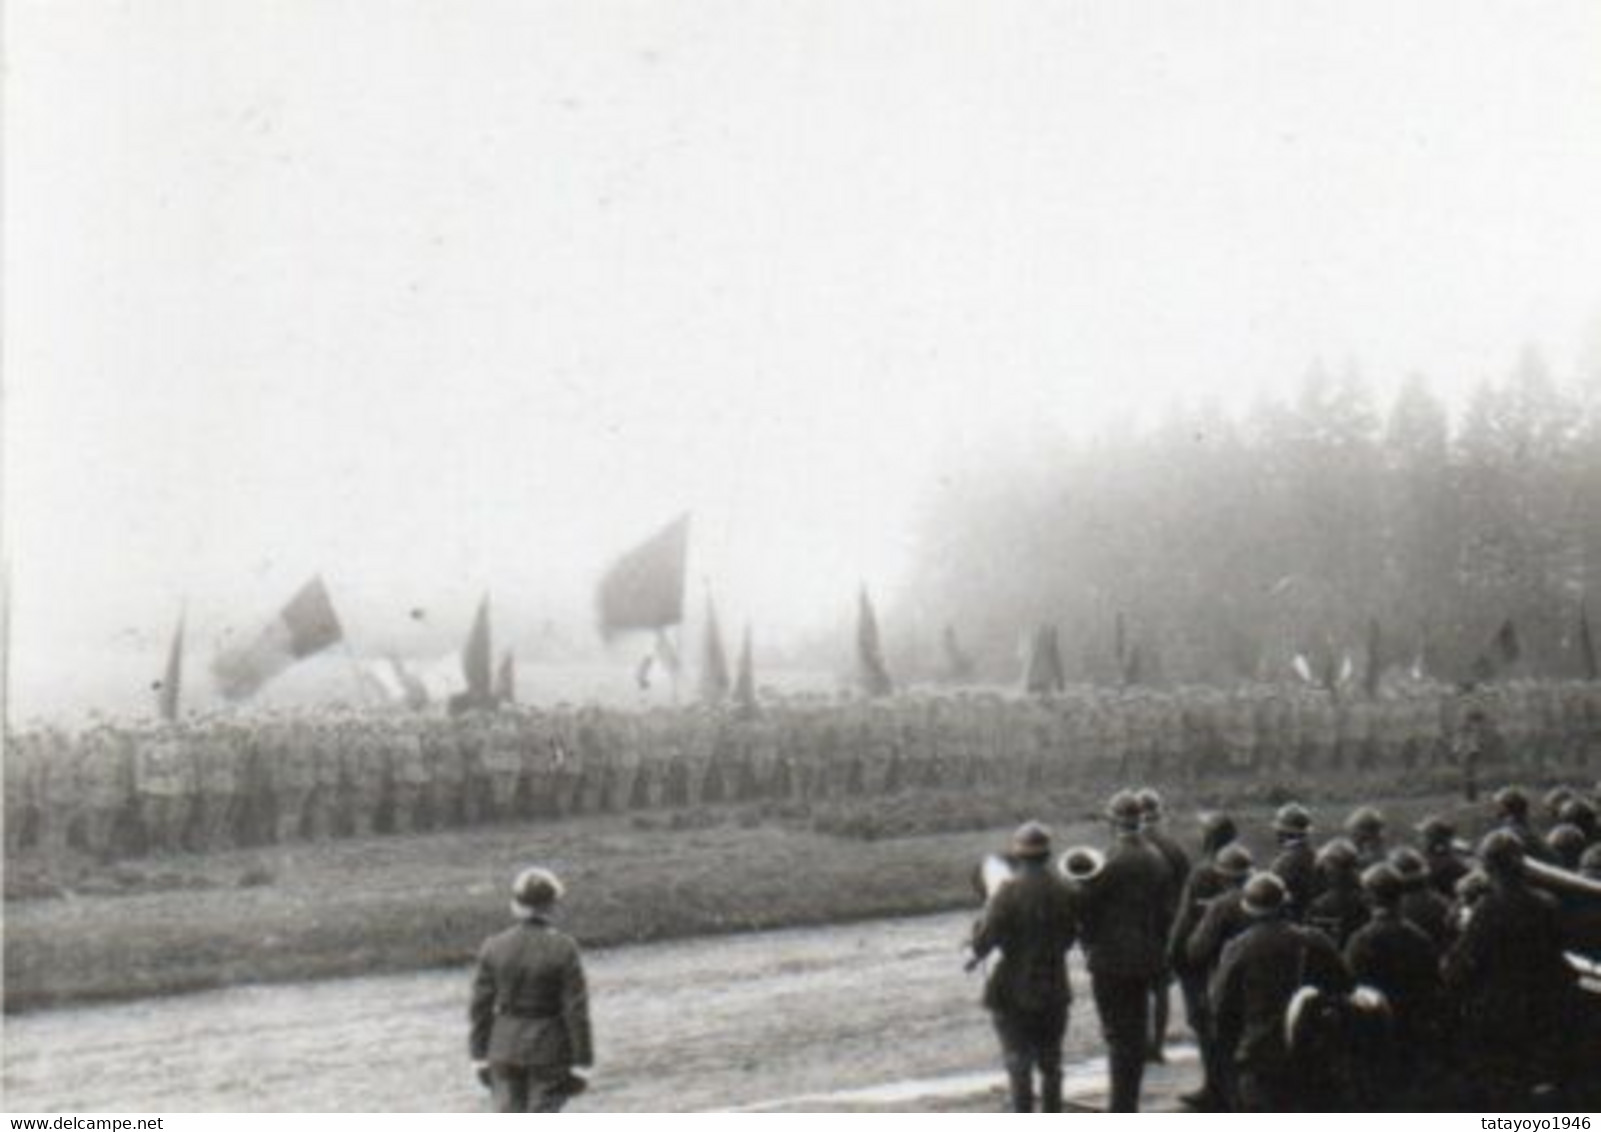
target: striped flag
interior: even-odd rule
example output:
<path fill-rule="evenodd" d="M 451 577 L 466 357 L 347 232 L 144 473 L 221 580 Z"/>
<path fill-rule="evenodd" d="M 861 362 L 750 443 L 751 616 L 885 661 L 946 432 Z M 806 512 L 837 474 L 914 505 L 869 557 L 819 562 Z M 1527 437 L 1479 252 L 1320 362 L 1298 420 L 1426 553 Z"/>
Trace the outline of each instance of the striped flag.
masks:
<path fill-rule="evenodd" d="M 213 675 L 224 698 L 234 702 L 248 698 L 298 661 L 313 655 L 342 640 L 343 631 L 324 583 L 319 575 L 306 583 L 250 644 L 219 654 L 212 663 Z"/>

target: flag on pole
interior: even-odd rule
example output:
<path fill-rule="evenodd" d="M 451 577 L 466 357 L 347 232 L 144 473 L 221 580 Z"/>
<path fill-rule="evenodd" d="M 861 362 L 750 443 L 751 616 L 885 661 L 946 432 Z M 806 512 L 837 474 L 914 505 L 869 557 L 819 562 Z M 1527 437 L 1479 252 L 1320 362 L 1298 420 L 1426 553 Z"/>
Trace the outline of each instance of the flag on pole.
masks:
<path fill-rule="evenodd" d="M 430 694 L 426 683 L 408 669 L 398 657 L 392 655 L 387 658 L 397 682 L 402 689 L 404 702 L 412 710 L 424 710 L 430 702 Z"/>
<path fill-rule="evenodd" d="M 946 682 L 959 684 L 972 681 L 976 667 L 973 660 L 960 645 L 953 625 L 947 624 L 943 630 L 942 645 L 944 656 L 944 669 L 942 676 Z"/>
<path fill-rule="evenodd" d="M 514 654 L 507 649 L 503 654 L 496 676 L 494 698 L 498 703 L 511 704 L 516 702 L 516 683 Z"/>
<path fill-rule="evenodd" d="M 185 627 L 185 615 L 181 613 L 171 643 L 164 676 L 158 687 L 158 717 L 165 722 L 174 722 L 178 719 L 180 698 Z"/>
<path fill-rule="evenodd" d="M 1043 624 L 1036 627 L 1032 639 L 1024 676 L 1025 691 L 1035 695 L 1047 695 L 1065 690 L 1065 668 L 1062 661 L 1057 628 L 1053 625 Z"/>
<path fill-rule="evenodd" d="M 758 710 L 754 676 L 752 637 L 751 626 L 747 623 L 744 629 L 739 657 L 737 663 L 737 673 L 733 690 L 733 699 L 740 714 L 747 716 L 754 716 Z"/>
<path fill-rule="evenodd" d="M 893 683 L 884 660 L 876 615 L 865 586 L 859 591 L 857 638 L 858 682 L 864 695 L 875 698 L 891 695 L 893 691 Z"/>
<path fill-rule="evenodd" d="M 343 632 L 325 585 L 320 577 L 314 577 L 302 587 L 250 644 L 219 654 L 213 661 L 212 670 L 222 695 L 230 701 L 239 701 L 254 695 L 264 685 L 298 661 L 313 655 L 342 640 Z"/>
<path fill-rule="evenodd" d="M 487 708 L 494 703 L 492 648 L 490 621 L 490 598 L 486 593 L 481 600 L 468 638 L 462 651 L 462 667 L 467 686 L 465 695 L 468 705 Z"/>
<path fill-rule="evenodd" d="M 727 696 L 730 688 L 730 675 L 714 604 L 708 594 L 705 629 L 699 678 L 699 693 L 701 701 L 713 705 L 721 704 Z"/>
<path fill-rule="evenodd" d="M 682 623 L 684 579 L 690 516 L 685 513 L 615 561 L 602 578 L 597 591 L 597 605 L 600 633 L 608 641 L 619 632 L 631 630 L 659 630 Z"/>
<path fill-rule="evenodd" d="M 1491 680 L 1503 675 L 1521 658 L 1521 643 L 1514 623 L 1509 617 L 1501 625 L 1487 649 L 1474 664 L 1474 676 L 1480 680 Z"/>

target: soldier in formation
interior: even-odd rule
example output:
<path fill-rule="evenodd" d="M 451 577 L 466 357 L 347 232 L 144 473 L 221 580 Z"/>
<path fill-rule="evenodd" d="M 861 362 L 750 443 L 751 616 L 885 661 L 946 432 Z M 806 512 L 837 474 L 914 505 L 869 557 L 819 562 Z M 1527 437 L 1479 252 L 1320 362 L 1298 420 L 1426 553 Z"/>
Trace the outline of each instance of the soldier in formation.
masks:
<path fill-rule="evenodd" d="M 626 711 L 592 705 L 505 709 L 453 717 L 335 713 L 192 719 L 153 726 L 97 720 L 75 735 L 48 728 L 21 728 L 8 739 L 16 770 L 6 776 L 7 835 L 11 852 L 58 857 L 73 849 L 100 857 L 422 831 L 488 823 L 755 802 L 798 808 L 912 791 L 1037 791 L 1092 786 L 1125 771 L 1183 785 L 1279 772 L 1312 773 L 1342 767 L 1425 771 L 1452 763 L 1472 782 L 1535 768 L 1589 771 L 1601 767 L 1601 684 L 1522 681 L 1459 693 L 1422 683 L 1354 704 L 1309 687 L 1074 689 L 1048 697 L 1017 697 L 975 690 L 864 701 L 809 695 L 765 698 L 756 712 L 704 707 Z M 1293 846 L 1311 830 L 1280 829 L 1292 917 L 1304 917 L 1318 880 L 1313 860 Z M 1350 833 L 1364 869 L 1386 852 L 1383 818 L 1375 812 L 1354 817 Z M 1572 824 L 1592 838 L 1596 811 L 1586 799 L 1563 797 L 1552 804 L 1572 807 Z M 1524 850 L 1536 858 L 1553 854 L 1543 835 Z"/>

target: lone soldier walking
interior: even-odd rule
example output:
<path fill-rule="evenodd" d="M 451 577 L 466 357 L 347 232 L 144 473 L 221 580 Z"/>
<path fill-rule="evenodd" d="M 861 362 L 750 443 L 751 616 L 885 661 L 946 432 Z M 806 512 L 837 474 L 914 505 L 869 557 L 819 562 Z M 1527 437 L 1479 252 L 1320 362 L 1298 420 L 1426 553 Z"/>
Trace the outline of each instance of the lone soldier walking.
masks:
<path fill-rule="evenodd" d="M 975 964 L 998 948 L 1003 954 L 987 982 L 984 997 L 1002 1047 L 1014 1112 L 1033 1112 L 1035 1070 L 1039 1071 L 1041 1112 L 1062 1112 L 1062 1047 L 1071 999 L 1065 959 L 1077 936 L 1071 893 L 1047 868 L 1051 850 L 1049 830 L 1031 821 L 1014 833 L 1011 852 L 1018 872 L 993 895 L 975 931 L 972 946 Z"/>
<path fill-rule="evenodd" d="M 512 911 L 519 923 L 489 938 L 481 948 L 471 994 L 469 1052 L 480 1079 L 491 1088 L 496 1112 L 559 1112 L 570 1098 L 587 1087 L 583 1078 L 573 1074 L 573 1068 L 591 1066 L 593 1058 L 586 983 L 577 942 L 553 926 L 554 909 L 565 893 L 557 876 L 539 867 L 520 872 L 513 884 Z"/>

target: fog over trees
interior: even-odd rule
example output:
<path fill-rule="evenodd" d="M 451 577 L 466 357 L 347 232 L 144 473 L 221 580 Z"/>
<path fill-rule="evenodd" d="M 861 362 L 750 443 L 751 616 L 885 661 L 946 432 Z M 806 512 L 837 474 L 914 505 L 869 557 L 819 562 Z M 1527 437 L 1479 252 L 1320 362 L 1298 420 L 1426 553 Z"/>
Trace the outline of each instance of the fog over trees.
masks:
<path fill-rule="evenodd" d="M 1361 671 L 1375 629 L 1386 664 L 1447 679 L 1464 679 L 1509 618 L 1516 630 L 1519 670 L 1534 674 L 1578 674 L 1580 604 L 1601 602 L 1601 380 L 1561 379 L 1530 349 L 1503 378 L 1482 382 L 1459 406 L 1450 406 L 1418 375 L 1381 399 L 1355 368 L 1313 367 L 1298 384 L 1232 412 L 1205 398 L 1171 406 L 1144 427 L 1117 423 L 1084 438 L 1038 437 L 1003 454 L 956 454 L 927 501 L 920 554 L 889 635 L 902 663 L 927 674 L 937 669 L 941 635 L 949 624 L 989 680 L 1015 679 L 1022 636 L 1038 622 L 1059 624 L 1069 679 L 1118 679 L 1118 636 L 1140 654 L 1140 678 L 1173 682 L 1287 678 L 1298 652 L 1317 665 L 1350 656 Z"/>

